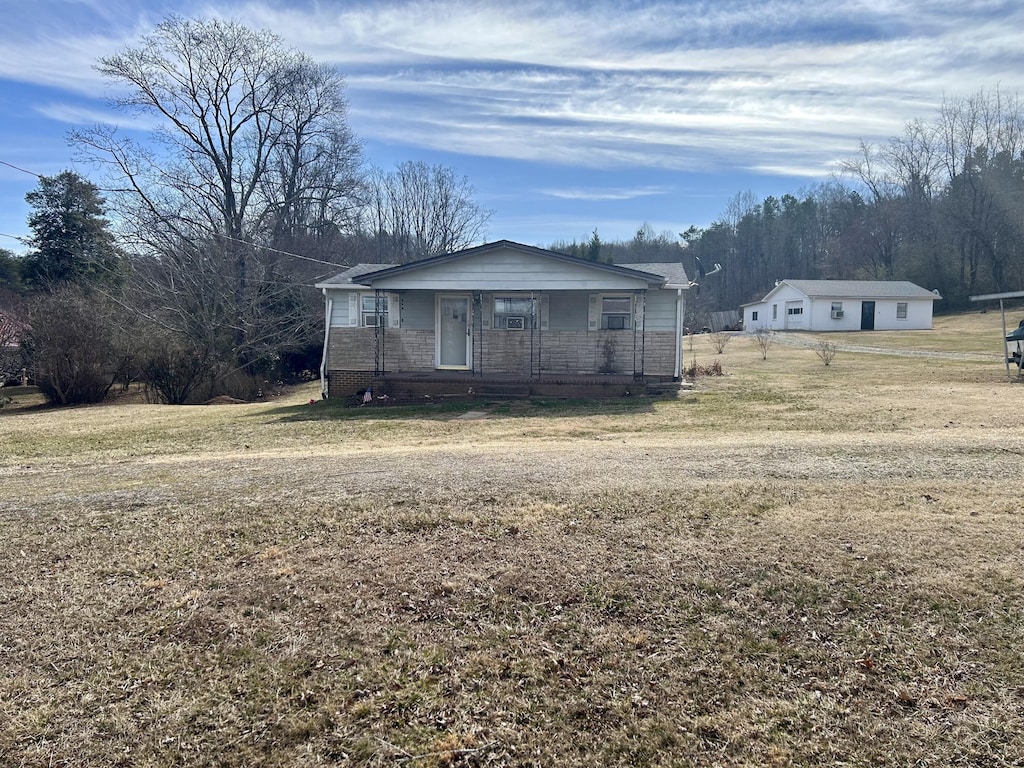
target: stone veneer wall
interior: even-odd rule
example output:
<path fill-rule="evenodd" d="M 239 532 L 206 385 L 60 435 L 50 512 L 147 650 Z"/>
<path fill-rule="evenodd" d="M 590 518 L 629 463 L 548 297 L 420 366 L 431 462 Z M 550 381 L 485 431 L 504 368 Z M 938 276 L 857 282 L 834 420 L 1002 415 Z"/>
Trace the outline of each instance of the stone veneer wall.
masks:
<path fill-rule="evenodd" d="M 540 375 L 613 373 L 632 374 L 634 370 L 634 334 L 628 331 L 536 331 L 533 337 L 533 355 L 541 360 Z M 328 350 L 328 383 L 330 396 L 351 396 L 369 384 L 373 377 L 375 341 L 373 328 L 332 329 Z M 478 334 L 474 354 L 474 368 L 484 374 L 530 375 L 531 340 L 529 331 L 482 330 Z M 434 371 L 435 333 L 431 330 L 389 329 L 384 329 L 384 371 L 395 372 Z M 647 332 L 644 342 L 644 373 L 648 376 L 671 377 L 675 361 L 675 333 L 665 332 Z M 637 337 L 636 365 L 639 369 L 641 339 Z"/>
<path fill-rule="evenodd" d="M 634 358 L 634 337 L 631 331 L 544 331 L 535 333 L 532 342 L 533 359 L 540 357 L 540 374 L 578 374 L 591 375 L 597 373 L 631 374 L 641 366 L 641 338 L 636 338 L 637 347 Z M 481 353 L 478 358 L 479 368 L 484 373 L 500 373 L 516 375 L 530 375 L 531 340 L 529 331 L 513 332 L 501 330 L 482 331 Z M 656 376 L 672 376 L 675 362 L 675 334 L 671 332 L 648 332 L 643 342 L 643 366 L 645 374 Z"/>

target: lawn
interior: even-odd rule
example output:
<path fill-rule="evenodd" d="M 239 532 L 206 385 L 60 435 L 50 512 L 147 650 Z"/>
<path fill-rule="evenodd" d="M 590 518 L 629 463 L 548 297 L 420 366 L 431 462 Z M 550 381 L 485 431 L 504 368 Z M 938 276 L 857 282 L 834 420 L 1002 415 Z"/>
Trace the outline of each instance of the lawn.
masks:
<path fill-rule="evenodd" d="M 775 344 L 764 361 L 751 340 L 734 337 L 720 356 L 699 336 L 684 351 L 688 362 L 721 363 L 725 376 L 704 377 L 678 398 L 447 404 L 443 406 L 350 408 L 316 399 L 316 385 L 261 404 L 182 407 L 117 403 L 89 408 L 45 409 L 25 402 L 0 410 L 0 548 L 0 765 L 49 766 L 560 765 L 756 766 L 760 765 L 1024 766 L 1024 545 L 1019 491 L 1024 441 L 1017 416 L 1024 389 L 993 362 L 840 352 L 827 368 L 811 350 Z M 936 331 L 886 335 L 884 346 L 932 350 L 940 337 L 964 351 L 990 351 L 999 341 L 998 313 L 943 319 Z"/>

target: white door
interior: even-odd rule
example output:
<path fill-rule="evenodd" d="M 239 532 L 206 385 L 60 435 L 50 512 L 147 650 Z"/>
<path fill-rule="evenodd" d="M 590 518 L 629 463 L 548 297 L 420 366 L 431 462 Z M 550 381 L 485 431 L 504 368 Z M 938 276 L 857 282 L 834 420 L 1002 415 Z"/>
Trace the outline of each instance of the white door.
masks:
<path fill-rule="evenodd" d="M 437 302 L 437 367 L 443 369 L 460 369 L 465 370 L 469 368 L 471 343 L 470 314 L 470 297 L 463 295 L 439 295 Z"/>

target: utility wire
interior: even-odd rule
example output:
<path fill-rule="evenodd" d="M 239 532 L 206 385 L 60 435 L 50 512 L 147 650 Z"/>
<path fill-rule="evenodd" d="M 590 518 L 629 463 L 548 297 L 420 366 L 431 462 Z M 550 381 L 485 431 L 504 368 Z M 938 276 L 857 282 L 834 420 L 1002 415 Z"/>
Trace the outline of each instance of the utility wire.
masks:
<path fill-rule="evenodd" d="M 0 164 L 7 166 L 15 170 L 34 176 L 38 178 L 43 178 L 43 176 L 10 163 L 2 160 L 0 160 Z"/>
<path fill-rule="evenodd" d="M 350 266 L 344 263 L 340 264 L 334 262 L 330 262 L 310 257 L 247 241 L 236 238 L 220 233 L 215 233 L 216 236 L 231 241 L 252 247 L 260 248 L 269 251 L 311 262 L 334 267 L 345 267 Z"/>

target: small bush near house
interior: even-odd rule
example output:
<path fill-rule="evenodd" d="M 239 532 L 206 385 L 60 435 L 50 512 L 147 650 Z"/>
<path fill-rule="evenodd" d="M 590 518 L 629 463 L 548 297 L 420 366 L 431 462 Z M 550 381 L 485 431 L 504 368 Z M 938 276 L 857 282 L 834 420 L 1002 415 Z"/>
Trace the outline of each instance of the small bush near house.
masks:
<path fill-rule="evenodd" d="M 685 377 L 693 379 L 699 376 L 720 376 L 724 375 L 721 362 L 716 360 L 712 363 L 705 365 L 697 364 L 695 359 L 688 368 L 684 370 Z"/>

